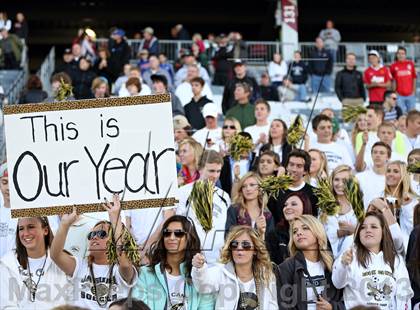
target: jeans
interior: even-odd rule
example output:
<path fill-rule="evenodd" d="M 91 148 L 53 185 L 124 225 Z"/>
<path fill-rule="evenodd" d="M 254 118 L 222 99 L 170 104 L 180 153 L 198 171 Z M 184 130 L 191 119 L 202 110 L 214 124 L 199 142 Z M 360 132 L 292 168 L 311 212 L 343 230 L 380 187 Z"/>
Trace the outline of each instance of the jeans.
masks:
<path fill-rule="evenodd" d="M 311 83 L 312 93 L 315 94 L 316 94 L 318 90 L 321 83 L 322 76 L 318 75 L 311 75 Z M 320 93 L 325 92 L 329 93 L 330 92 L 331 84 L 331 76 L 329 75 L 324 75 L 321 87 L 320 88 Z"/>
<path fill-rule="evenodd" d="M 398 95 L 397 103 L 398 105 L 401 109 L 403 113 L 403 114 L 407 114 L 410 111 L 415 109 L 416 107 L 416 99 L 415 95 L 408 96 L 404 96 Z"/>
<path fill-rule="evenodd" d="M 304 84 L 296 84 L 294 85 L 298 86 L 297 91 L 297 93 L 294 99 L 294 100 L 299 101 L 305 102 L 307 99 L 307 94 L 306 85 Z"/>

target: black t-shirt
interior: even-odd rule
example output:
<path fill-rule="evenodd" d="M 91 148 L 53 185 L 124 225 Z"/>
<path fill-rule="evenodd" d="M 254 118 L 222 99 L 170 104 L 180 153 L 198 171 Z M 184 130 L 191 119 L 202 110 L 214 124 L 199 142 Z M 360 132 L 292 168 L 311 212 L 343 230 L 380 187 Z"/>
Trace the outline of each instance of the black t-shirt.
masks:
<path fill-rule="evenodd" d="M 297 191 L 289 189 L 279 193 L 277 199 L 271 197 L 269 200 L 267 205 L 273 216 L 276 225 L 284 219 L 283 211 L 285 199 L 289 193 Z M 305 183 L 305 185 L 297 192 L 302 192 L 309 200 L 311 204 L 312 208 L 312 213 L 316 218 L 318 215 L 318 206 L 317 208 L 318 198 L 314 193 L 314 189 L 310 184 Z"/>

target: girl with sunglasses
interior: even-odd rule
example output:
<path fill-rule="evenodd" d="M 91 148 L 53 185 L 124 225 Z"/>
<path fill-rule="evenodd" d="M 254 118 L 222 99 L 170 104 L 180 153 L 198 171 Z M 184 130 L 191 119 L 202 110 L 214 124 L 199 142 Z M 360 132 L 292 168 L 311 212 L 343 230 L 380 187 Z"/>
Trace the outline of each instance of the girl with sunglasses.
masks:
<path fill-rule="evenodd" d="M 291 236 L 289 243 L 289 249 L 291 257 L 278 266 L 279 276 L 278 293 L 279 309 L 305 309 L 322 310 L 345 309 L 342 301 L 342 294 L 341 290 L 337 290 L 332 283 L 331 276 L 333 261 L 332 253 L 328 250 L 327 239 L 323 226 L 316 218 L 311 215 L 302 215 L 295 218 L 290 227 L 290 232 Z M 292 290 L 285 288 L 293 288 Z"/>
<path fill-rule="evenodd" d="M 192 257 L 199 252 L 200 246 L 200 240 L 193 224 L 185 216 L 175 215 L 166 220 L 163 226 L 159 239 L 152 245 L 150 253 L 150 265 L 141 267 L 139 280 L 133 290 L 133 297 L 142 301 L 148 305 L 152 310 L 168 309 L 173 310 L 181 309 L 185 310 L 206 309 L 214 309 L 214 300 L 211 295 L 198 293 L 192 283 L 191 277 L 192 261 Z"/>
<path fill-rule="evenodd" d="M 22 218 L 18 220 L 16 235 L 16 249 L 8 252 L 0 259 L 0 280 L 2 292 L 0 294 L 0 309 L 49 309 L 58 304 L 66 304 L 71 300 L 72 294 L 62 294 L 62 290 L 67 286 L 71 285 L 66 276 L 51 259 L 50 254 L 50 247 L 53 239 L 53 235 L 47 217 L 36 217 L 32 218 Z"/>
<path fill-rule="evenodd" d="M 63 249 L 69 228 L 77 219 L 76 207 L 72 213 L 64 215 L 62 217 L 60 226 L 51 248 L 51 254 L 52 258 L 63 272 L 72 279 L 75 287 L 75 299 L 74 304 L 81 307 L 85 307 L 89 309 L 100 309 L 108 306 L 108 303 L 127 296 L 131 287 L 136 283 L 138 277 L 137 272 L 135 267 L 128 258 L 123 246 L 125 240 L 123 235 L 125 228 L 122 223 L 120 215 L 121 211 L 121 206 L 118 194 L 114 194 L 112 203 L 106 202 L 103 206 L 107 210 L 110 221 L 101 221 L 96 224 L 87 236 L 88 241 L 89 255 L 87 258 L 82 260 L 71 255 Z M 109 243 L 115 243 L 118 259 L 118 263 L 114 265 L 108 261 L 107 251 Z"/>
<path fill-rule="evenodd" d="M 227 211 L 227 217 L 225 229 L 225 234 L 227 234 L 231 228 L 237 225 L 245 225 L 256 228 L 260 235 L 265 239 L 265 234 L 271 232 L 274 228 L 274 222 L 271 213 L 266 206 L 266 203 L 263 194 L 259 187 L 261 180 L 255 172 L 249 172 L 242 177 L 238 184 L 237 190 L 234 194 L 234 204 L 229 207 Z"/>
<path fill-rule="evenodd" d="M 375 306 L 381 309 L 411 309 L 410 298 L 414 295 L 410 285 L 410 280 L 404 259 L 396 252 L 388 226 L 382 213 L 376 212 L 367 212 L 364 218 L 358 226 L 356 230 L 354 242 L 354 247 L 343 253 L 334 263 L 332 278 L 333 284 L 338 288 L 344 288 L 344 301 L 346 309 L 350 309 L 356 305 Z"/>
<path fill-rule="evenodd" d="M 226 117 L 223 124 L 222 129 L 222 139 L 219 146 L 221 155 L 225 157 L 228 153 L 231 139 L 238 133 L 242 131 L 241 126 L 238 120 L 232 117 Z"/>
<path fill-rule="evenodd" d="M 249 226 L 237 226 L 232 229 L 228 235 L 224 246 L 221 251 L 220 264 L 214 266 L 209 268 L 202 254 L 196 254 L 193 259 L 192 279 L 195 286 L 200 293 L 210 293 L 216 295 L 216 304 L 215 309 L 248 309 L 273 310 L 278 309 L 276 294 L 276 281 L 273 267 L 264 243 L 257 232 Z"/>

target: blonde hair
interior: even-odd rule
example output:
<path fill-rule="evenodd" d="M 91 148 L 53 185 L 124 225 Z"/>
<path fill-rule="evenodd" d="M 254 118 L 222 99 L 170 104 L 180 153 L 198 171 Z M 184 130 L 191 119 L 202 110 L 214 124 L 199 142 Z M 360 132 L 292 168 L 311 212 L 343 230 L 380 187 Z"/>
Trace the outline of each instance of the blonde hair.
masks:
<path fill-rule="evenodd" d="M 311 215 L 300 215 L 293 221 L 290 227 L 290 234 L 289 245 L 288 245 L 291 257 L 295 256 L 298 251 L 300 251 L 296 246 L 293 240 L 293 230 L 294 224 L 298 221 L 307 226 L 317 240 L 318 246 L 318 252 L 320 259 L 328 270 L 328 271 L 332 272 L 333 258 L 331 252 L 328 248 L 328 242 L 326 233 L 324 227 L 318 219 Z"/>
<path fill-rule="evenodd" d="M 182 146 L 187 144 L 191 146 L 192 150 L 193 150 L 194 156 L 195 165 L 196 169 L 198 169 L 200 160 L 203 152 L 203 148 L 200 143 L 199 143 L 195 140 L 192 138 L 186 138 L 179 142 L 178 149 L 181 149 Z"/>
<path fill-rule="evenodd" d="M 260 184 L 262 180 L 260 176 L 255 172 L 248 172 L 241 178 L 233 194 L 233 199 L 234 203 L 236 203 L 240 209 L 239 212 L 240 216 L 244 217 L 245 211 L 246 202 L 242 192 L 242 188 L 246 180 L 250 178 L 254 178 L 258 184 L 259 185 Z M 259 190 L 258 197 L 258 204 L 259 208 L 264 210 L 268 210 L 266 207 L 266 202 L 264 198 L 264 196 L 261 190 Z"/>
<path fill-rule="evenodd" d="M 356 142 L 356 137 L 359 132 L 362 132 L 358 126 L 358 123 L 359 119 L 362 115 L 366 116 L 366 113 L 363 113 L 358 116 L 353 128 L 351 132 L 351 140 L 353 148 L 355 148 Z"/>
<path fill-rule="evenodd" d="M 329 181 L 332 187 L 332 191 L 335 197 L 337 198 L 337 195 L 334 189 L 333 185 L 333 181 L 336 175 L 342 172 L 348 172 L 350 178 L 353 178 L 352 172 L 352 168 L 350 166 L 346 165 L 339 165 L 333 170 L 329 178 Z M 355 181 L 356 181 L 355 177 L 354 180 Z"/>
<path fill-rule="evenodd" d="M 310 149 L 308 150 L 308 154 L 311 152 L 315 152 L 319 154 L 321 163 L 320 166 L 319 171 L 317 171 L 316 177 L 322 177 L 322 171 L 328 178 L 328 162 L 325 153 L 317 149 Z M 307 181 L 309 181 L 310 177 L 311 177 L 309 172 L 305 177 L 307 178 Z"/>
<path fill-rule="evenodd" d="M 230 243 L 238 237 L 244 234 L 248 234 L 254 246 L 255 254 L 253 258 L 252 268 L 254 273 L 255 281 L 261 281 L 265 287 L 269 287 L 270 283 L 274 278 L 273 270 L 273 266 L 268 252 L 266 248 L 265 243 L 260 236 L 257 231 L 252 228 L 248 226 L 243 226 L 239 225 L 232 228 L 226 238 L 225 243 L 221 251 L 220 260 L 221 264 L 226 264 L 230 262 L 234 263 L 230 247 Z"/>
<path fill-rule="evenodd" d="M 225 121 L 229 121 L 233 122 L 236 129 L 236 134 L 242 131 L 242 130 L 241 126 L 239 122 L 236 118 L 232 117 L 226 117 L 224 120 L 223 125 L 227 122 Z M 222 140 L 225 141 L 225 136 L 223 130 L 222 131 Z"/>
<path fill-rule="evenodd" d="M 391 165 L 397 165 L 400 170 L 401 178 L 395 191 L 395 193 L 393 192 L 386 182 L 385 183 L 384 196 L 395 196 L 398 200 L 396 204 L 397 208 L 401 207 L 402 203 L 404 200 L 404 194 L 408 194 L 412 196 L 416 196 L 416 195 L 411 186 L 411 182 L 410 177 L 407 171 L 407 167 L 406 163 L 396 160 L 398 161 L 390 161 L 386 166 L 387 171 Z"/>

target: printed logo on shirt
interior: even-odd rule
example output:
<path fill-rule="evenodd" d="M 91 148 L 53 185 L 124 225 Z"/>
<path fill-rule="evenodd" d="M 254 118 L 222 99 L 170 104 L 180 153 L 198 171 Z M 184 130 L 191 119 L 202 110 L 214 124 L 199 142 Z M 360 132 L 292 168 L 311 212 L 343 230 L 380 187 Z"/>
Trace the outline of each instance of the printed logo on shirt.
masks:
<path fill-rule="evenodd" d="M 91 277 L 92 276 L 88 275 L 81 279 L 81 293 L 80 297 L 83 299 L 95 301 L 97 300 L 102 303 L 113 301 L 117 300 L 117 292 L 118 288 L 116 282 L 115 276 L 112 277 L 112 284 L 110 289 L 110 282 L 108 277 L 99 277 L 95 278 L 96 284 L 96 290 Z"/>
<path fill-rule="evenodd" d="M 373 305 L 378 306 L 382 308 L 387 308 L 391 307 L 392 303 L 393 292 L 395 289 L 394 284 L 390 282 L 394 279 L 392 272 L 385 270 L 373 270 L 362 273 L 362 277 L 365 278 L 366 276 L 365 292 L 367 299 L 367 305 Z"/>

